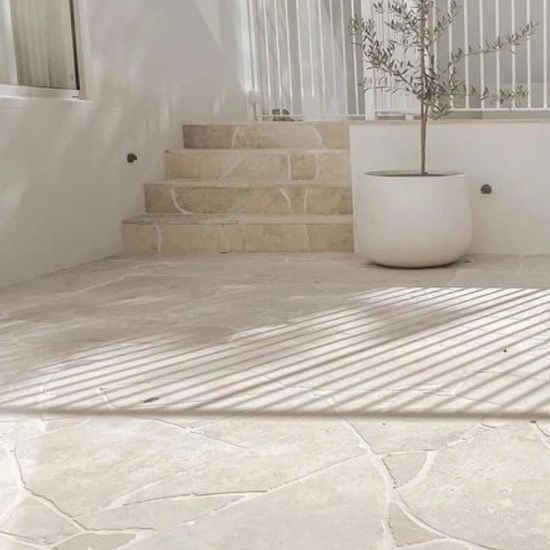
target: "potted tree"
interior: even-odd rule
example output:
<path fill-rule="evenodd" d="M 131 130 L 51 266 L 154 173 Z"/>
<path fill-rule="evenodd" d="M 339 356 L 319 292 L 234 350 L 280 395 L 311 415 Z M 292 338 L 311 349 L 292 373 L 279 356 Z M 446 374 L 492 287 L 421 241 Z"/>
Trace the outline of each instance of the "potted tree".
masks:
<path fill-rule="evenodd" d="M 429 172 L 427 162 L 428 121 L 446 116 L 451 112 L 454 103 L 467 96 L 476 96 L 481 102 L 490 101 L 500 106 L 513 104 L 528 94 L 521 85 L 511 90 L 478 90 L 466 86 L 461 75 L 461 68 L 467 57 L 482 54 L 494 54 L 505 49 L 512 50 L 533 34 L 536 25 L 530 22 L 521 29 L 478 46 L 470 46 L 454 50 L 442 61 L 436 62 L 437 44 L 444 40 L 447 49 L 448 30 L 461 11 L 457 3 L 452 1 L 445 10 L 438 9 L 436 0 L 379 0 L 373 4 L 373 18 L 353 18 L 351 25 L 355 44 L 361 48 L 369 75 L 364 84 L 365 90 L 381 89 L 391 93 L 408 93 L 415 97 L 419 103 L 420 155 L 418 169 L 405 172 L 394 171 L 367 173 L 356 194 L 356 213 L 364 220 L 365 240 L 369 257 L 374 263 L 395 267 L 428 267 L 449 264 L 459 259 L 469 248 L 472 236 L 469 192 L 466 175 L 452 172 Z"/>

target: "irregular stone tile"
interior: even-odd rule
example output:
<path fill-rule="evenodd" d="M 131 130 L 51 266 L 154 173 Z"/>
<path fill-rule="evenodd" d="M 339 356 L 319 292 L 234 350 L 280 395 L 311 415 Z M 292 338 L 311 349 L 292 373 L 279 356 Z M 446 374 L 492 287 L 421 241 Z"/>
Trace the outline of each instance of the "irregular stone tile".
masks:
<path fill-rule="evenodd" d="M 377 453 L 386 453 L 412 451 L 420 451 L 435 450 L 460 439 L 477 424 L 477 420 L 465 421 L 456 420 L 436 421 L 427 419 L 417 421 L 411 420 L 371 420 L 353 419 L 351 422 Z"/>
<path fill-rule="evenodd" d="M 301 153 L 303 154 L 293 153 L 289 155 L 291 175 L 291 179 L 296 180 L 314 180 L 317 176 L 317 158 L 315 154 L 309 153 Z"/>
<path fill-rule="evenodd" d="M 129 253 L 138 254 L 156 253 L 160 251 L 159 246 L 159 229 L 153 225 L 147 225 L 123 223 L 122 228 L 122 235 L 124 246 L 124 250 Z"/>
<path fill-rule="evenodd" d="M 327 252 L 344 251 L 353 251 L 353 228 L 352 224 L 309 224 L 306 226 L 309 242 L 309 249 L 313 252 L 323 251 Z"/>
<path fill-rule="evenodd" d="M 319 123 L 314 125 L 321 138 L 322 143 L 326 148 L 333 149 L 350 149 L 350 128 L 348 123 Z"/>
<path fill-rule="evenodd" d="M 312 125 L 304 123 L 278 123 L 268 123 L 260 125 L 240 125 L 237 130 L 234 141 L 234 148 L 243 149 L 278 149 L 282 148 L 287 149 L 317 149 L 323 146 L 320 138 Z"/>
<path fill-rule="evenodd" d="M 358 458 L 310 476 L 299 482 L 268 494 L 239 503 L 213 516 L 201 519 L 191 525 L 178 528 L 135 545 L 135 549 L 144 550 L 161 548 L 165 550 L 179 550 L 184 542 L 187 550 L 202 550 L 226 547 L 242 550 L 256 550 L 260 548 L 283 548 L 287 550 L 301 550 L 307 548 L 334 550 L 384 547 L 382 522 L 385 506 L 385 491 L 384 482 L 379 472 L 369 459 Z"/>
<path fill-rule="evenodd" d="M 256 225 L 248 224 L 243 226 L 243 230 L 246 246 L 246 250 L 251 252 L 256 251 L 306 251 L 310 248 L 306 226 L 302 224 L 258 224 Z"/>
<path fill-rule="evenodd" d="M 6 450 L 0 448 L 0 531 L 1 529 L 2 521 L 5 519 L 15 503 L 20 493 L 20 488 L 18 483 L 14 477 L 14 474 L 12 470 L 11 463 Z"/>
<path fill-rule="evenodd" d="M 175 198 L 180 210 L 188 213 L 205 214 L 240 214 L 281 215 L 304 212 L 304 197 L 305 189 L 301 186 L 294 187 L 290 186 L 278 187 L 274 186 L 252 187 L 206 187 L 201 188 L 180 186 L 175 186 Z"/>
<path fill-rule="evenodd" d="M 426 479 L 421 483 L 402 490 L 402 497 L 415 515 L 447 535 L 488 547 L 506 550 L 542 550 L 550 547 L 550 524 L 548 517 L 550 498 L 547 488 L 550 481 L 550 461 L 548 452 L 528 423 L 518 423 L 481 431 L 472 437 L 440 451 Z"/>
<path fill-rule="evenodd" d="M 252 154 L 242 154 L 223 176 L 226 178 L 241 178 L 254 179 L 258 178 L 275 179 L 288 179 L 289 173 L 289 165 L 288 156 L 283 153 L 267 153 L 255 152 Z M 201 177 L 209 177 L 204 172 Z"/>
<path fill-rule="evenodd" d="M 226 124 L 222 125 L 183 125 L 183 141 L 185 149 L 228 149 L 232 148 L 234 135 L 238 127 L 234 125 Z"/>
<path fill-rule="evenodd" d="M 423 543 L 416 545 L 411 546 L 406 550 L 467 550 L 466 546 L 461 544 L 445 540 Z"/>
<path fill-rule="evenodd" d="M 214 252 L 227 250 L 227 246 L 222 229 L 221 225 L 163 225 L 160 230 L 161 234 L 160 241 L 160 251 L 167 254 L 186 252 L 205 251 Z"/>
<path fill-rule="evenodd" d="M 310 214 L 352 214 L 353 209 L 351 187 L 339 187 L 313 186 L 307 189 L 307 197 L 305 213 Z"/>
<path fill-rule="evenodd" d="M 12 444 L 12 443 L 22 439 L 31 438 L 42 434 L 43 432 L 37 420 L 22 417 L 24 418 L 16 418 L 12 420 L 0 420 L 0 443 L 5 444 Z M 3 454 L 0 450 L 0 460 Z"/>
<path fill-rule="evenodd" d="M 386 456 L 383 460 L 391 475 L 395 482 L 395 487 L 400 487 L 411 481 L 422 469 L 426 461 L 426 453 L 420 452 L 415 452 L 413 453 L 405 453 Z"/>
<path fill-rule="evenodd" d="M 75 516 L 93 512 L 108 505 L 116 499 L 145 485 L 171 477 L 201 462 L 214 459 L 223 461 L 225 456 L 234 451 L 221 444 L 185 432 L 174 426 L 169 426 L 146 420 L 139 420 L 123 417 L 116 419 L 95 418 L 91 423 L 46 434 L 40 438 L 22 442 L 17 447 L 18 456 L 27 486 L 32 490 L 53 500 L 63 509 Z M 43 457 L 57 457 L 62 459 L 45 461 Z"/>
<path fill-rule="evenodd" d="M 350 154 L 347 152 L 340 152 L 322 153 L 318 155 L 318 166 L 317 179 L 321 181 L 326 181 L 351 182 L 351 169 Z"/>
<path fill-rule="evenodd" d="M 4 550 L 36 550 L 38 547 L 35 545 L 30 545 L 20 542 L 16 541 L 13 539 L 5 537 L 0 534 L 0 547 Z"/>
<path fill-rule="evenodd" d="M 193 151 L 190 150 L 185 152 L 170 152 L 166 153 L 166 175 L 167 179 L 189 178 L 221 178 L 238 162 L 239 156 L 234 154 L 230 151 L 226 152 L 212 151 L 213 152 L 197 150 Z"/>
<path fill-rule="evenodd" d="M 181 211 L 176 206 L 174 199 L 174 184 L 171 182 L 166 182 L 162 183 L 147 183 L 144 185 L 145 197 L 145 202 L 146 212 L 151 213 L 159 213 L 176 214 Z"/>
<path fill-rule="evenodd" d="M 389 511 L 389 524 L 392 535 L 398 547 L 401 547 L 434 540 L 441 538 L 437 534 L 427 530 L 411 520 L 395 503 L 391 503 Z"/>
<path fill-rule="evenodd" d="M 225 250 L 232 252 L 244 252 L 246 249 L 246 242 L 243 225 L 236 224 L 234 225 L 224 225 L 222 228 L 223 237 L 225 246 Z"/>
<path fill-rule="evenodd" d="M 74 524 L 51 509 L 41 502 L 34 498 L 26 498 L 16 505 L 3 520 L 0 526 L 0 530 L 6 533 L 32 541 L 38 544 L 47 544 L 52 545 L 78 532 L 77 528 Z"/>
<path fill-rule="evenodd" d="M 468 270 L 459 270 L 452 284 L 459 287 L 496 288 L 494 289 L 514 288 L 523 289 L 527 288 L 534 289 L 550 289 L 550 275 L 546 273 L 528 272 L 519 273 L 514 271 L 508 272 L 496 272 Z"/>
<path fill-rule="evenodd" d="M 83 533 L 69 539 L 55 546 L 55 550 L 115 550 L 124 547 L 135 539 L 135 535 L 122 533 L 105 534 L 87 533 Z"/>
<path fill-rule="evenodd" d="M 457 263 L 461 270 L 469 271 L 470 270 L 494 272 L 516 272 L 520 270 L 523 258 L 520 256 L 515 255 L 493 254 L 476 254 L 474 255 L 467 255 Z"/>
<path fill-rule="evenodd" d="M 520 270 L 524 272 L 539 272 L 550 273 L 550 256 L 546 255 L 535 255 L 531 256 L 524 256 L 520 258 L 521 265 Z M 494 263 L 497 265 L 500 263 L 497 258 Z"/>
<path fill-rule="evenodd" d="M 550 404 L 548 400 L 548 390 L 550 386 L 550 381 L 545 377 L 539 378 L 518 374 L 511 376 L 499 371 L 491 373 L 475 373 L 470 375 L 457 390 L 457 394 L 462 397 L 480 402 L 491 402 L 497 404 L 494 414 L 509 415 L 521 415 L 527 419 L 541 415 L 550 415 Z"/>
<path fill-rule="evenodd" d="M 335 463 L 364 453 L 357 438 L 338 420 L 329 421 L 292 419 L 286 420 L 265 420 L 249 418 L 237 418 L 209 424 L 196 430 L 197 433 L 239 446 L 245 450 L 227 457 L 223 463 L 204 464 L 171 479 L 149 487 L 131 497 L 132 502 L 190 494 L 260 492 L 278 487 Z"/>
<path fill-rule="evenodd" d="M 214 513 L 243 498 L 238 495 L 231 496 L 219 496 L 195 497 L 128 504 L 120 507 L 107 509 L 96 513 L 78 518 L 80 523 L 89 529 L 101 530 L 132 529 L 138 528 L 143 529 L 165 530 L 196 520 L 203 516 Z"/>

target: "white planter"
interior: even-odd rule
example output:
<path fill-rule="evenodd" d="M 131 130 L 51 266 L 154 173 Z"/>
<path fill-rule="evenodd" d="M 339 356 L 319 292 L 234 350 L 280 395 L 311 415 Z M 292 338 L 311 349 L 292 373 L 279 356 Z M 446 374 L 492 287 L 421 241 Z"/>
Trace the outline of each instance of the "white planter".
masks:
<path fill-rule="evenodd" d="M 439 174 L 423 176 L 397 172 L 374 172 L 366 174 L 357 187 L 354 199 L 358 249 L 366 253 L 370 260 L 381 265 L 406 268 L 431 267 L 449 264 L 461 258 L 468 250 L 472 237 L 471 208 L 467 180 L 463 174 Z"/>

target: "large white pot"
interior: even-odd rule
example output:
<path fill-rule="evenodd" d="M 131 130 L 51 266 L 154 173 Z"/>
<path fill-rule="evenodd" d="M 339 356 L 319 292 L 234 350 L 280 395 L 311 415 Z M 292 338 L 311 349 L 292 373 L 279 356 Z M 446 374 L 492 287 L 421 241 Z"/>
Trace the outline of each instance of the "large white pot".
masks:
<path fill-rule="evenodd" d="M 440 266 L 452 263 L 462 257 L 470 246 L 472 235 L 471 208 L 467 180 L 463 174 L 444 173 L 423 176 L 399 172 L 374 172 L 366 174 L 356 190 L 354 199 L 355 203 L 356 228 L 359 247 L 374 262 L 386 266 L 407 268 Z"/>

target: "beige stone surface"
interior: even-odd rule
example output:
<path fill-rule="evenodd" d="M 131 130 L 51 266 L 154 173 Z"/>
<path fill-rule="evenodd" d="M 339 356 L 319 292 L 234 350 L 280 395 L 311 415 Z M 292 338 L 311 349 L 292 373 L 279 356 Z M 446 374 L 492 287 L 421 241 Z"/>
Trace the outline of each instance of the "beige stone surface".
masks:
<path fill-rule="evenodd" d="M 345 123 L 319 123 L 314 126 L 320 137 L 323 145 L 328 148 L 335 149 L 349 149 L 350 145 L 350 131 L 349 124 Z"/>
<path fill-rule="evenodd" d="M 318 181 L 351 181 L 351 165 L 349 152 L 346 151 L 342 152 L 335 152 L 318 155 L 317 160 L 318 160 L 317 177 Z"/>
<path fill-rule="evenodd" d="M 125 224 L 125 243 L 127 252 L 139 254 L 158 251 L 165 254 L 181 254 L 193 252 L 334 252 L 351 251 L 353 247 L 353 227 L 350 215 L 324 215 L 299 214 L 270 216 L 221 214 L 213 215 L 198 214 L 194 215 L 171 215 L 165 214 L 151 217 L 138 217 Z M 141 235 L 147 235 L 151 241 L 150 245 L 139 240 Z"/>
<path fill-rule="evenodd" d="M 404 500 L 416 514 L 436 528 L 456 538 L 473 541 L 485 546 L 508 550 L 532 549 L 541 550 L 550 547 L 550 493 L 536 489 L 547 485 L 550 478 L 550 448 L 544 445 L 528 422 L 484 430 L 439 453 L 429 474 L 423 482 L 403 491 Z"/>
<path fill-rule="evenodd" d="M 229 182 L 224 186 L 216 184 L 214 180 L 205 180 L 200 187 L 195 181 L 190 186 L 183 180 L 176 182 L 163 182 L 146 184 L 145 189 L 147 212 L 153 214 L 175 214 L 179 213 L 198 214 L 248 214 L 267 215 L 306 214 L 325 215 L 352 214 L 351 186 L 299 182 L 288 184 L 277 182 L 254 185 L 244 185 L 239 181 Z"/>
<path fill-rule="evenodd" d="M 137 549 L 162 548 L 168 550 L 181 548 L 181 541 L 185 541 L 186 546 L 189 550 L 208 548 L 238 548 L 242 550 L 255 550 L 259 548 L 284 548 L 290 550 L 309 548 L 328 550 L 375 548 L 384 548 L 384 535 L 382 524 L 384 509 L 384 483 L 378 471 L 367 458 L 357 458 L 334 466 L 261 497 L 255 497 L 237 504 L 212 517 L 202 519 L 189 526 L 177 529 L 133 546 Z M 291 507 L 293 514 L 287 513 Z"/>
<path fill-rule="evenodd" d="M 262 123 L 235 125 L 231 124 L 187 125 L 183 127 L 184 144 L 187 149 L 276 149 L 283 148 L 306 149 L 349 149 L 349 124 L 328 122 L 314 124 L 297 122 L 266 122 Z"/>
<path fill-rule="evenodd" d="M 547 330 L 550 322 L 550 258 L 474 257 L 447 268 L 428 270 L 390 270 L 366 264 L 361 257 L 344 253 L 259 253 L 160 255 L 113 258 L 64 271 L 0 291 L 0 546 L 1 550 L 163 548 L 213 550 L 232 548 L 420 550 L 546 550 L 550 545 L 550 416 Z M 225 223 L 223 238 L 233 246 L 246 246 L 243 224 Z M 201 218 L 193 228 L 219 227 Z"/>
<path fill-rule="evenodd" d="M 351 214 L 353 210 L 352 197 L 351 188 L 339 187 L 313 186 L 307 190 L 307 198 L 305 208 L 305 212 L 309 214 Z"/>
<path fill-rule="evenodd" d="M 393 454 L 386 456 L 383 460 L 393 479 L 396 487 L 400 487 L 406 484 L 415 478 L 420 473 L 426 462 L 427 458 L 427 454 L 423 452 L 418 452 L 408 453 Z"/>
<path fill-rule="evenodd" d="M 293 153 L 289 155 L 291 179 L 296 180 L 313 180 L 317 179 L 318 169 L 318 159 L 316 154 L 312 153 L 307 153 Z"/>
<path fill-rule="evenodd" d="M 137 537 L 133 534 L 115 533 L 111 534 L 107 533 L 102 534 L 90 533 L 85 533 L 74 536 L 55 546 L 55 550 L 115 550 L 124 547 Z"/>
<path fill-rule="evenodd" d="M 180 212 L 177 207 L 174 198 L 174 184 L 170 181 L 164 181 L 166 182 L 147 183 L 144 185 L 145 201 L 145 208 L 147 213 L 159 213 L 176 214 Z"/>
<path fill-rule="evenodd" d="M 428 530 L 408 517 L 396 503 L 391 503 L 389 511 L 389 523 L 393 538 L 398 548 L 425 542 L 432 541 L 439 538 L 438 534 Z"/>
<path fill-rule="evenodd" d="M 353 226 L 349 224 L 336 224 L 332 225 L 326 224 L 311 224 L 307 226 L 309 245 L 308 251 L 317 252 L 353 252 Z"/>
<path fill-rule="evenodd" d="M 125 251 L 126 250 L 136 254 L 148 254 L 158 252 L 160 251 L 160 245 L 159 234 L 160 230 L 157 225 L 153 224 L 144 225 L 142 224 L 122 224 L 122 237 Z"/>
<path fill-rule="evenodd" d="M 264 179 L 299 180 L 313 180 L 343 182 L 350 182 L 350 151 L 308 150 L 301 151 L 289 149 L 284 150 L 185 150 L 166 153 L 166 178 L 213 179 Z"/>
<path fill-rule="evenodd" d="M 170 498 L 162 497 L 158 500 L 149 502 L 141 502 L 133 504 L 125 504 L 121 506 L 104 510 L 84 516 L 78 517 L 78 521 L 87 529 L 110 530 L 130 530 L 134 528 L 156 530 L 165 530 L 197 520 L 202 517 L 212 515 L 241 499 L 242 495 L 238 494 L 223 496 L 206 496 L 200 497 L 192 495 L 181 498 L 177 496 Z"/>
<path fill-rule="evenodd" d="M 61 515 L 49 505 L 32 497 L 22 499 L 16 506 L 15 505 L 2 521 L 2 532 L 11 535 L 18 537 L 29 542 L 34 541 L 40 544 L 49 545 L 54 544 L 78 532 L 78 526 L 72 521 Z"/>
<path fill-rule="evenodd" d="M 185 148 L 192 149 L 202 149 L 206 148 L 219 149 L 227 149 L 232 148 L 235 133 L 237 129 L 236 125 L 225 124 L 227 125 L 183 125 L 183 143 Z"/>
<path fill-rule="evenodd" d="M 308 124 L 294 123 L 266 123 L 260 124 L 241 125 L 237 128 L 233 144 L 233 148 L 242 149 L 278 149 L 282 148 L 305 149 L 318 149 L 324 146 L 320 136 L 316 130 L 315 126 Z"/>

